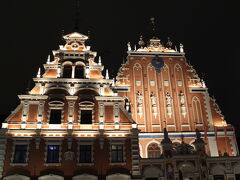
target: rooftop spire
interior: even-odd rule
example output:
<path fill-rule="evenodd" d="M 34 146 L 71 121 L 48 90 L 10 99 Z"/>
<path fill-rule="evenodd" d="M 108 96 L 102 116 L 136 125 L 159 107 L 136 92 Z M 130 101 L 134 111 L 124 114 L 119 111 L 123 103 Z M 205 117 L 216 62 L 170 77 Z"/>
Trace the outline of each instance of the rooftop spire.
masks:
<path fill-rule="evenodd" d="M 108 70 L 107 68 L 106 71 L 105 79 L 109 79 L 109 75 Z"/>
<path fill-rule="evenodd" d="M 102 65 L 101 60 L 101 56 L 99 56 L 98 63 L 98 65 Z"/>
<path fill-rule="evenodd" d="M 156 38 L 156 34 L 155 23 L 155 19 L 156 18 L 152 17 L 150 19 L 151 22 L 150 22 L 152 26 L 152 34 L 154 40 Z"/>
<path fill-rule="evenodd" d="M 40 67 L 39 67 L 37 75 L 37 78 L 40 78 L 41 76 L 41 71 Z"/>
<path fill-rule="evenodd" d="M 47 62 L 47 64 L 50 64 L 50 55 L 48 55 Z"/>

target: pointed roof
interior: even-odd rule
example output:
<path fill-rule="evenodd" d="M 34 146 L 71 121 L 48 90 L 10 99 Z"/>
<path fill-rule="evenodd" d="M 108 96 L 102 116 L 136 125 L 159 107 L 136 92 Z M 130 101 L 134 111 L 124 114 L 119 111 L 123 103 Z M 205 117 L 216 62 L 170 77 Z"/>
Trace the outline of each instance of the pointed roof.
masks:
<path fill-rule="evenodd" d="M 69 40 L 73 39 L 82 40 L 84 41 L 88 39 L 88 36 L 81 34 L 77 32 L 73 32 L 73 33 L 68 34 L 62 37 L 65 38 L 63 39 Z"/>

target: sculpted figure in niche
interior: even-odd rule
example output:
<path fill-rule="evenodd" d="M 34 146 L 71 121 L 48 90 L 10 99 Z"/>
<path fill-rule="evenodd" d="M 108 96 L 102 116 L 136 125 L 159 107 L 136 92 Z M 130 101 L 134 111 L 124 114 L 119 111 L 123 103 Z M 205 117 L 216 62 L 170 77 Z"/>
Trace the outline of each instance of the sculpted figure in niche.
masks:
<path fill-rule="evenodd" d="M 153 92 L 152 92 L 150 96 L 152 105 L 154 108 L 156 105 L 156 97 Z"/>
<path fill-rule="evenodd" d="M 138 108 L 140 106 L 142 106 L 143 100 L 143 96 L 138 90 L 137 95 L 137 104 Z"/>
<path fill-rule="evenodd" d="M 126 97 L 125 102 L 125 109 L 129 112 L 131 112 L 131 103 Z"/>
<path fill-rule="evenodd" d="M 184 94 L 181 90 L 179 95 L 180 97 L 180 104 L 183 105 L 184 105 L 185 101 Z"/>
<path fill-rule="evenodd" d="M 169 108 L 171 106 L 171 102 L 172 98 L 168 92 L 167 92 L 165 96 L 167 105 Z"/>

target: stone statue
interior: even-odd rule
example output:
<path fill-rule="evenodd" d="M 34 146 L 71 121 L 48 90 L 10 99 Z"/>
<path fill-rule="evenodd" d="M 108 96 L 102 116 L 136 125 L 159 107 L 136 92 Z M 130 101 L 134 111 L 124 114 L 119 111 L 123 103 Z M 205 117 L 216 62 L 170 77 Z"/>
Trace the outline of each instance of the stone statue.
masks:
<path fill-rule="evenodd" d="M 127 43 L 128 49 L 128 51 L 131 51 L 131 47 L 130 42 Z"/>
<path fill-rule="evenodd" d="M 168 92 L 167 92 L 165 96 L 167 105 L 168 107 L 171 106 L 171 102 L 172 98 Z"/>
<path fill-rule="evenodd" d="M 137 107 L 142 106 L 143 100 L 143 96 L 139 91 L 135 94 L 137 94 L 137 106 L 139 106 Z"/>
<path fill-rule="evenodd" d="M 126 97 L 125 102 L 125 109 L 129 112 L 131 112 L 131 103 Z"/>
<path fill-rule="evenodd" d="M 143 114 L 143 96 L 139 91 L 136 93 L 137 97 L 137 105 L 138 113 L 140 117 L 141 118 Z"/>
<path fill-rule="evenodd" d="M 156 106 L 156 97 L 153 92 L 152 92 L 150 96 L 152 105 L 153 107 Z"/>
<path fill-rule="evenodd" d="M 184 105 L 185 101 L 184 94 L 181 90 L 179 95 L 180 97 L 180 104 L 183 105 Z"/>

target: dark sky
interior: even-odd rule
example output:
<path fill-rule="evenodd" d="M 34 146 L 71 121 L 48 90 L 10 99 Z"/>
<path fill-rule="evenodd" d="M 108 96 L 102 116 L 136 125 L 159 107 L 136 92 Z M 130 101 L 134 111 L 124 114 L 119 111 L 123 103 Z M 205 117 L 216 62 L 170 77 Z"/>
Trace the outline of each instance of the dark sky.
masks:
<path fill-rule="evenodd" d="M 97 51 L 102 57 L 102 61 L 107 68 L 111 69 L 110 74 L 113 76 L 120 65 L 127 49 L 126 43 L 129 41 L 133 44 L 137 43 L 140 35 L 143 35 L 144 40 L 148 40 L 151 35 L 151 28 L 149 20 L 153 15 L 156 19 L 156 27 L 158 36 L 162 42 L 166 42 L 168 35 L 177 47 L 181 41 L 184 45 L 187 59 L 188 59 L 200 75 L 205 74 L 204 78 L 209 89 L 210 95 L 215 97 L 227 121 L 237 126 L 240 124 L 240 120 L 236 103 L 239 99 L 240 88 L 238 87 L 240 82 L 239 68 L 240 54 L 240 39 L 238 33 L 240 32 L 236 25 L 239 24 L 239 17 L 233 7 L 227 12 L 227 3 L 221 0 L 201 1 L 170 0 L 144 1 L 143 2 L 134 0 L 124 1 L 103 0 L 99 1 L 84 1 L 80 0 L 80 14 L 79 29 L 81 33 L 86 34 L 90 29 L 91 35 L 91 42 L 92 49 Z M 39 66 L 46 62 L 46 59 L 51 50 L 56 49 L 61 41 L 61 33 L 64 29 L 65 34 L 74 31 L 74 19 L 75 15 L 74 0 L 20 0 L 12 0 L 10 1 L 1 1 L 0 9 L 1 27 L 1 48 L 0 65 L 1 69 L 0 74 L 1 81 L 0 96 L 0 114 L 7 114 L 15 108 L 18 103 L 17 94 L 24 93 L 28 85 L 29 80 L 36 75 Z"/>

